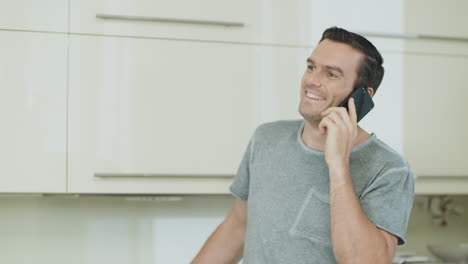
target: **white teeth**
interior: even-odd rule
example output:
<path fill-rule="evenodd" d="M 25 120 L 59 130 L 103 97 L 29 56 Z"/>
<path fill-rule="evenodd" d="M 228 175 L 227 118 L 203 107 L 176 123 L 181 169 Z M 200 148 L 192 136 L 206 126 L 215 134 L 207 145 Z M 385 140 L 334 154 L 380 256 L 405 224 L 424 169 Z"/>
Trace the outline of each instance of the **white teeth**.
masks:
<path fill-rule="evenodd" d="M 314 94 L 307 92 L 306 95 L 307 97 L 312 99 L 319 100 L 325 100 L 322 98 L 314 95 Z"/>

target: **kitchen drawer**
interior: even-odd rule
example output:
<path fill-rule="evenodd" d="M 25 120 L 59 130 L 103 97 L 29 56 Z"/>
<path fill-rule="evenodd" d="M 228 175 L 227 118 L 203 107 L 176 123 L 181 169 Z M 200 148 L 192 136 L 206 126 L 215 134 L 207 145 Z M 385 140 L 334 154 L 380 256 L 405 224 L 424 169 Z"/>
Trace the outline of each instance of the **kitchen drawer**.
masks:
<path fill-rule="evenodd" d="M 67 35 L 62 35 L 41 33 L 0 31 L 0 41 L 2 45 L 0 52 L 0 118 L 3 122 L 0 130 L 0 182 L 0 192 L 66 192 L 66 133 L 67 71 Z"/>
<path fill-rule="evenodd" d="M 71 0 L 70 21 L 70 32 L 77 33 L 149 37 L 217 41 L 291 45 L 311 45 L 311 30 L 310 11 L 311 5 L 309 0 L 276 1 L 264 0 L 246 1 L 211 0 L 193 1 L 186 0 L 158 1 L 143 0 L 93 1 L 87 0 L 83 1 Z M 159 18 L 172 20 L 164 22 L 137 20 L 142 19 L 150 19 Z M 219 23 L 215 25 L 200 23 L 196 22 L 207 21 Z M 108 17 L 115 17 L 115 19 L 96 18 L 97 15 Z M 222 23 L 236 23 L 240 25 L 224 26 Z M 185 23 L 178 23 L 173 20 L 190 20 Z"/>
<path fill-rule="evenodd" d="M 166 40 L 84 36 L 70 36 L 69 96 L 69 131 L 68 182 L 70 192 L 127 193 L 227 193 L 226 184 L 235 173 L 250 137 L 257 123 L 255 77 L 255 46 Z"/>
<path fill-rule="evenodd" d="M 222 0 L 204 0 L 200 1 L 174 0 L 153 1 L 149 0 L 124 0 L 110 1 L 100 0 L 96 1 L 86 0 L 82 1 L 76 0 L 71 0 L 70 25 L 70 31 L 74 33 L 86 33 L 112 35 L 141 36 L 167 38 L 197 39 L 208 40 L 239 41 L 253 40 L 255 35 L 254 26 L 255 22 L 255 3 L 247 0 L 234 1 Z M 186 23 L 170 22 L 140 21 L 133 19 L 109 19 L 97 18 L 96 14 L 146 17 L 179 20 L 191 20 Z M 218 22 L 221 24 L 198 24 L 197 21 L 210 21 Z M 229 23 L 233 22 L 243 24 L 236 26 L 222 26 L 225 22 Z"/>
<path fill-rule="evenodd" d="M 41 1 L 27 0 L 10 1 L 4 0 L 0 0 L 0 29 L 32 30 L 41 31 L 68 32 L 68 1 L 62 0 L 45 0 Z"/>

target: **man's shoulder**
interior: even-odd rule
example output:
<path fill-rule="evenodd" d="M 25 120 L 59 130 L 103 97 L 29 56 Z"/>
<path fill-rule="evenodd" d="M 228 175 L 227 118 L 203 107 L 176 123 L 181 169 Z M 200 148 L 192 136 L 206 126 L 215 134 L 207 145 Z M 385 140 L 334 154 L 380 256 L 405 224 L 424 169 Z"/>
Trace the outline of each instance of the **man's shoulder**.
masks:
<path fill-rule="evenodd" d="M 259 125 L 255 133 L 255 137 L 265 138 L 263 137 L 272 138 L 280 138 L 284 136 L 292 135 L 296 134 L 303 123 L 303 119 L 298 119 L 296 120 L 278 120 L 278 121 L 262 123 L 263 124 Z"/>
<path fill-rule="evenodd" d="M 372 143 L 373 148 L 368 154 L 375 156 L 372 160 L 378 163 L 387 168 L 403 168 L 406 170 L 411 170 L 409 166 L 408 162 L 404 156 L 392 147 L 381 140 L 374 136 L 373 145 Z"/>
<path fill-rule="evenodd" d="M 374 135 L 370 144 L 358 159 L 365 161 L 363 169 L 372 173 L 368 179 L 369 183 L 374 182 L 378 179 L 377 184 L 392 184 L 396 182 L 411 184 L 414 182 L 414 175 L 408 162 L 402 154 L 386 143 L 378 138 Z"/>
<path fill-rule="evenodd" d="M 386 157 L 386 160 L 396 162 L 401 162 L 406 163 L 406 162 L 404 158 L 400 153 L 383 141 L 376 137 L 375 136 L 374 145 L 378 154 L 383 156 Z"/>

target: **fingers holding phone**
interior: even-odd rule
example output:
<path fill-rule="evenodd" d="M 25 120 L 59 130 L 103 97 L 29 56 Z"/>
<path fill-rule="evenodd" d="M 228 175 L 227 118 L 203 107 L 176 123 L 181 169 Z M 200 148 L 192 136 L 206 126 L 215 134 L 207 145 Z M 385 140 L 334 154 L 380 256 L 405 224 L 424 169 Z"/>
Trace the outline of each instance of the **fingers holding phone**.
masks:
<path fill-rule="evenodd" d="M 365 88 L 360 88 L 354 90 L 345 100 L 336 107 L 331 107 L 322 113 L 322 120 L 319 125 L 320 132 L 327 137 L 325 145 L 325 157 L 327 164 L 334 166 L 338 164 L 339 165 L 349 161 L 350 154 L 358 135 L 358 130 L 357 123 L 373 108 L 374 104 L 370 95 Z"/>
<path fill-rule="evenodd" d="M 358 122 L 368 113 L 373 109 L 374 105 L 372 98 L 366 88 L 362 87 L 357 89 L 356 89 L 345 99 L 337 106 L 342 107 L 344 107 L 349 112 L 348 106 L 348 102 L 350 98 L 353 98 L 356 112 L 356 122 Z"/>

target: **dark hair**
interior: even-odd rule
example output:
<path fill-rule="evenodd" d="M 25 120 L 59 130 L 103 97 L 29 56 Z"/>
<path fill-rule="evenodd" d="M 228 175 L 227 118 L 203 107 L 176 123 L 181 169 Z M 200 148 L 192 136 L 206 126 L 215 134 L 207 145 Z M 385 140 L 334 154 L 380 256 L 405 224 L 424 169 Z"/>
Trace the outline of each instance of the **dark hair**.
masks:
<path fill-rule="evenodd" d="M 384 76 L 383 59 L 381 55 L 373 44 L 364 37 L 355 33 L 350 32 L 344 29 L 336 27 L 332 27 L 325 30 L 319 43 L 325 39 L 347 44 L 353 48 L 361 52 L 364 56 L 360 64 L 357 74 L 357 78 L 355 82 L 355 87 L 371 87 L 374 91 L 374 95 Z"/>

